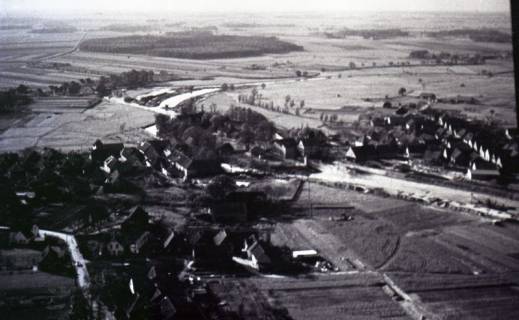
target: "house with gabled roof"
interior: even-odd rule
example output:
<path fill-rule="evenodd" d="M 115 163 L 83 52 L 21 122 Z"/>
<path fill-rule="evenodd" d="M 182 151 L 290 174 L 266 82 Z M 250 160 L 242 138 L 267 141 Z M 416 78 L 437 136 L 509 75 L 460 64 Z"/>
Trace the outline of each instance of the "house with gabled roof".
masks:
<path fill-rule="evenodd" d="M 162 168 L 166 168 L 167 166 L 166 158 L 170 156 L 172 152 L 173 147 L 170 141 L 166 140 L 149 140 L 139 143 L 138 150 L 145 156 L 145 162 L 146 166 L 151 167 L 157 170 L 162 170 Z"/>
<path fill-rule="evenodd" d="M 251 235 L 245 239 L 243 247 L 241 251 L 246 254 L 246 259 L 242 259 L 237 257 L 233 257 L 233 260 L 241 264 L 244 264 L 257 270 L 262 270 L 271 266 L 271 259 L 268 257 L 263 248 L 257 239 L 255 235 Z"/>
<path fill-rule="evenodd" d="M 123 233 L 137 233 L 142 234 L 142 232 L 146 231 L 149 225 L 149 220 L 150 218 L 148 212 L 141 207 L 137 206 L 130 209 L 129 213 L 121 224 L 121 229 Z"/>
<path fill-rule="evenodd" d="M 186 180 L 190 178 L 208 176 L 217 174 L 223 171 L 222 170 L 220 162 L 216 157 L 211 157 L 207 158 L 199 156 L 192 156 L 185 153 L 179 150 L 174 150 L 168 158 L 168 160 L 173 166 L 177 171 L 181 173 L 183 179 Z"/>
<path fill-rule="evenodd" d="M 276 151 L 281 157 L 284 160 L 288 159 L 295 160 L 299 155 L 297 148 L 297 143 L 295 139 L 291 138 L 286 138 L 284 139 L 278 140 L 274 140 L 273 145 L 273 146 Z"/>
<path fill-rule="evenodd" d="M 195 262 L 199 264 L 209 264 L 214 265 L 230 261 L 234 246 L 229 236 L 228 232 L 224 229 L 218 230 L 197 230 L 188 236 L 188 241 L 192 248 L 192 257 Z"/>
<path fill-rule="evenodd" d="M 96 140 L 94 144 L 91 149 L 90 158 L 94 163 L 99 164 L 103 163 L 106 159 L 112 156 L 118 159 L 124 147 L 123 143 L 107 143 L 109 144 L 104 143 L 100 140 Z"/>

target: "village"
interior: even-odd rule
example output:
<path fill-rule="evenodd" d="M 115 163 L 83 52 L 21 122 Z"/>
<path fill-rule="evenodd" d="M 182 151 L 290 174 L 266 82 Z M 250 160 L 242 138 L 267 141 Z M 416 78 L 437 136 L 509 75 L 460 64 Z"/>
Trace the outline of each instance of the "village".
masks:
<path fill-rule="evenodd" d="M 508 12 L 409 11 L 416 3 L 403 8 L 397 3 L 380 12 L 350 10 L 323 12 L 177 12 L 182 3 L 164 3 L 154 12 L 146 12 L 160 0 L 144 3 L 136 13 L 127 10 L 135 1 L 118 4 L 115 12 L 104 12 L 111 2 L 86 4 L 95 10 L 60 16 L 55 0 L 48 0 L 49 11 L 44 17 L 32 12 L 37 3 L 21 12 L 8 3 L 9 13 L 0 12 L 0 316 L 6 320 L 94 320 L 190 319 L 255 320 L 391 319 L 396 320 L 519 319 L 519 136 L 512 36 Z M 215 5 L 223 11 L 226 0 Z"/>
<path fill-rule="evenodd" d="M 0 256 L 3 270 L 8 270 L 2 281 L 9 288 L 3 307 L 16 308 L 24 296 L 23 306 L 40 304 L 48 298 L 65 311 L 68 304 L 76 312 L 120 319 L 137 319 L 146 314 L 161 319 L 200 317 L 226 317 L 235 312 L 250 312 L 252 301 L 223 304 L 222 297 L 232 293 L 236 284 L 211 280 L 229 277 L 247 278 L 251 275 L 297 277 L 305 274 L 332 275 L 354 270 L 378 270 L 377 263 L 361 258 L 362 253 L 334 253 L 339 247 L 328 248 L 308 235 L 292 230 L 301 221 L 319 221 L 325 211 L 329 221 L 341 224 L 360 219 L 356 202 L 328 204 L 313 199 L 310 188 L 315 183 L 345 188 L 317 176 L 322 165 L 340 163 L 363 172 L 383 170 L 383 174 L 488 195 L 475 204 L 487 211 L 465 209 L 464 213 L 508 224 L 517 219 L 517 207 L 490 200 L 490 194 L 515 202 L 517 194 L 501 186 L 516 184 L 519 165 L 517 129 L 494 129 L 487 124 L 433 108 L 439 98 L 434 93 L 422 93 L 410 103 L 393 108 L 385 104 L 383 112 L 359 116 L 358 137 L 351 141 L 339 134 L 328 136 L 318 129 L 306 127 L 287 131 L 278 128 L 259 113 L 235 105 L 223 114 L 211 107 L 207 112 L 194 97 L 176 106 L 177 117 L 156 114 L 157 138 L 140 142 L 134 146 L 96 140 L 88 154 L 63 153 L 50 149 L 2 155 L 2 168 L 15 189 L 5 190 L 7 202 L 3 205 L 11 227 L 0 230 L 5 241 Z M 346 187 L 352 193 L 394 198 L 385 187 L 373 189 L 357 183 Z M 61 230 L 75 239 L 77 248 L 58 238 L 44 235 L 38 228 L 42 226 Z M 72 300 L 65 298 L 75 291 L 74 274 L 88 267 L 79 297 Z M 439 198 L 433 203 L 414 198 L 406 199 L 423 205 L 449 209 L 449 200 Z M 388 304 L 401 315 L 405 314 L 391 298 L 400 295 L 390 280 L 386 291 L 390 292 Z M 263 305 L 255 316 L 276 318 L 277 309 Z M 19 288 L 12 272 L 22 279 L 32 279 L 28 288 Z M 79 250 L 81 258 L 75 261 L 70 251 Z M 57 287 L 47 292 L 41 290 L 50 284 Z M 86 309 L 79 301 L 90 300 Z M 286 225 L 286 220 L 295 220 L 295 225 Z M 230 286 L 228 293 L 221 286 Z"/>

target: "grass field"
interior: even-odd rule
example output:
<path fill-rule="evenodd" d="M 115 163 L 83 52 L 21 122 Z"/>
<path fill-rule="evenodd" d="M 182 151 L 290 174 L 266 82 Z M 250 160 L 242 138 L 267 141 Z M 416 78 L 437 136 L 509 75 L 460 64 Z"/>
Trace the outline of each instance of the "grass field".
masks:
<path fill-rule="evenodd" d="M 98 139 L 105 141 L 123 142 L 130 145 L 135 144 L 149 137 L 142 128 L 154 122 L 154 115 L 150 112 L 126 106 L 104 102 L 92 109 L 88 109 L 84 112 L 69 112 L 60 114 L 48 113 L 41 113 L 30 116 L 29 120 L 18 124 L 3 132 L 0 136 L 0 151 L 14 151 L 36 146 L 41 147 L 50 147 L 67 151 L 72 150 L 86 150 Z"/>

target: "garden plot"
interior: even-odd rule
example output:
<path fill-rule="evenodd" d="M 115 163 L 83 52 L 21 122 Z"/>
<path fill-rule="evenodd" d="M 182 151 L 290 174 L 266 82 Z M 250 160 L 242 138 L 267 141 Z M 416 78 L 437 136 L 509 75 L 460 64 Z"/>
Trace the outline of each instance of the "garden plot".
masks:
<path fill-rule="evenodd" d="M 291 318 L 295 320 L 304 319 L 316 320 L 325 319 L 373 319 L 378 318 L 409 319 L 403 309 L 382 290 L 382 278 L 374 274 L 356 274 L 354 275 L 330 275 L 320 276 L 313 279 L 297 279 L 283 278 L 279 279 L 255 278 L 250 280 L 267 298 L 270 303 L 280 309 L 285 308 Z"/>
<path fill-rule="evenodd" d="M 415 300 L 426 312 L 436 315 L 439 319 L 516 319 L 519 315 L 519 310 L 516 306 L 519 302 L 519 292 L 516 287 L 517 283 L 517 275 L 480 275 L 476 276 L 462 275 L 428 274 L 406 274 L 399 273 L 387 275 L 399 288 L 407 293 L 411 299 Z"/>
<path fill-rule="evenodd" d="M 430 229 L 441 229 L 442 227 L 469 223 L 477 220 L 477 219 L 460 213 L 428 208 L 415 204 L 410 204 L 405 206 L 387 209 L 385 207 L 381 211 L 373 212 L 376 216 L 392 223 L 401 233 L 410 232 L 415 232 Z"/>
<path fill-rule="evenodd" d="M 384 271 L 394 271 L 418 273 L 470 274 L 474 273 L 468 264 L 464 262 L 462 258 L 431 240 L 418 237 L 404 237 L 400 239 L 398 252 L 389 260 L 385 264 L 382 269 Z"/>
<path fill-rule="evenodd" d="M 479 231 L 477 227 L 461 226 L 449 227 L 445 232 L 437 236 L 437 241 L 447 246 L 458 248 L 460 254 L 464 254 L 467 258 L 485 266 L 485 271 L 490 272 L 502 272 L 519 271 L 519 260 L 513 255 L 519 251 L 517 245 L 517 238 L 513 239 L 509 239 Z"/>

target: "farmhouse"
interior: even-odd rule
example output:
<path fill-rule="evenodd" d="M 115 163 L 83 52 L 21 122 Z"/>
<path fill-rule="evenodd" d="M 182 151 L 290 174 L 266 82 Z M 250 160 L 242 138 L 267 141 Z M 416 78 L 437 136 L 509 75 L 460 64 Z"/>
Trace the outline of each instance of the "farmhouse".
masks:
<path fill-rule="evenodd" d="M 326 155 L 329 149 L 328 143 L 316 139 L 312 139 L 306 138 L 308 139 L 301 139 L 297 146 L 298 152 L 301 156 L 306 157 L 312 159 L 319 159 Z"/>
<path fill-rule="evenodd" d="M 274 148 L 279 155 L 280 155 L 283 160 L 285 160 L 289 159 L 294 160 L 298 157 L 298 153 L 297 144 L 294 138 L 287 138 L 286 139 L 276 140 L 273 143 Z"/>
<path fill-rule="evenodd" d="M 109 255 L 115 257 L 123 255 L 125 251 L 124 248 L 124 247 L 117 239 L 113 238 L 113 239 L 109 241 L 106 245 L 106 250 Z"/>
<path fill-rule="evenodd" d="M 147 231 L 136 237 L 130 237 L 129 242 L 129 251 L 134 254 L 140 254 L 145 245 L 149 242 L 150 238 L 150 233 L 151 232 Z"/>
<path fill-rule="evenodd" d="M 97 164 L 103 163 L 106 159 L 112 156 L 115 158 L 119 158 L 120 154 L 124 147 L 125 146 L 121 143 L 104 144 L 100 140 L 96 140 L 96 141 L 92 147 L 90 155 L 90 159 Z"/>
<path fill-rule="evenodd" d="M 266 254 L 264 250 L 254 235 L 252 235 L 244 240 L 244 246 L 241 252 L 245 252 L 250 263 L 249 265 L 255 269 L 259 270 L 263 269 L 268 268 L 271 263 L 270 258 Z"/>
<path fill-rule="evenodd" d="M 39 229 L 37 225 L 26 225 L 22 226 L 16 230 L 11 230 L 9 234 L 9 243 L 12 245 L 26 245 L 35 240 L 42 240 L 39 234 Z"/>
<path fill-rule="evenodd" d="M 149 215 L 142 207 L 138 206 L 131 209 L 129 214 L 121 225 L 121 229 L 123 233 L 141 233 L 145 231 L 148 227 L 149 219 Z"/>
<path fill-rule="evenodd" d="M 145 159 L 146 166 L 151 167 L 157 170 L 161 170 L 167 167 L 166 157 L 170 156 L 172 152 L 173 147 L 169 141 L 165 140 L 148 140 L 139 144 L 138 148 L 140 152 L 144 155 Z"/>
<path fill-rule="evenodd" d="M 188 241 L 192 248 L 192 257 L 195 263 L 204 264 L 215 264 L 224 263 L 230 260 L 234 247 L 226 230 L 222 229 L 217 231 L 209 230 L 200 230 L 192 232 L 188 236 Z"/>
<path fill-rule="evenodd" d="M 215 158 L 206 158 L 189 156 L 185 153 L 178 150 L 174 150 L 168 159 L 175 169 L 181 173 L 183 179 L 186 180 L 190 178 L 208 176 L 220 173 L 222 170 L 219 161 Z"/>

